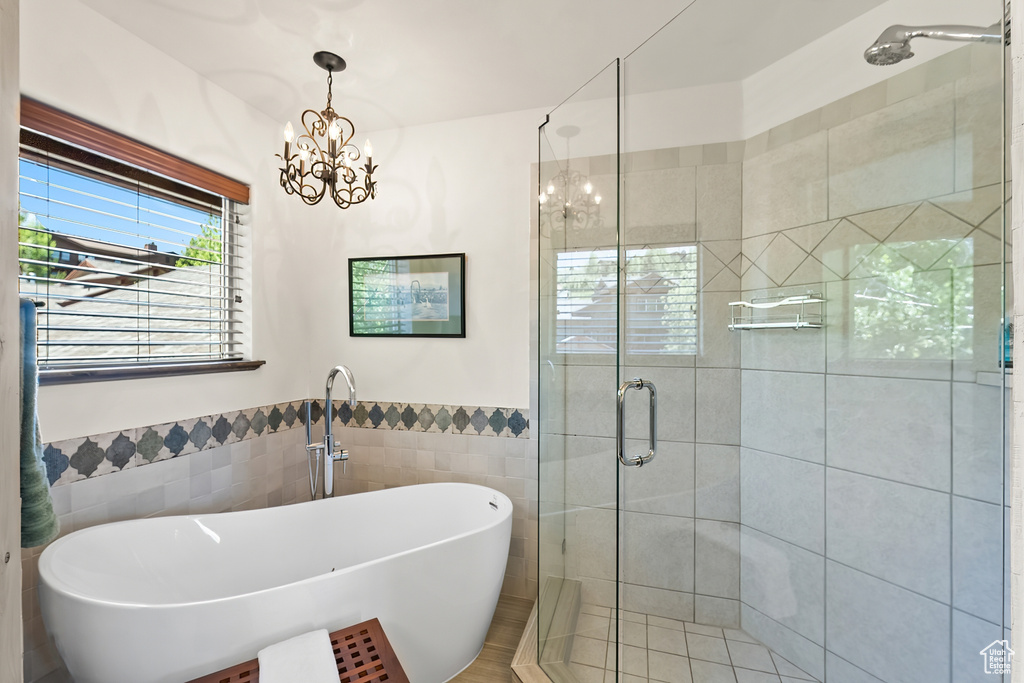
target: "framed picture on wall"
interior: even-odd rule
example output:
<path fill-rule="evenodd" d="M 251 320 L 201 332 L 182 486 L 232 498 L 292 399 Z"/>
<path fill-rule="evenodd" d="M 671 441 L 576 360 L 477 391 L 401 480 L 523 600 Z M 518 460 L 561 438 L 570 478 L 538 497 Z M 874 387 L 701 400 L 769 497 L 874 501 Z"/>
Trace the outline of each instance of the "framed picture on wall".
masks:
<path fill-rule="evenodd" d="M 349 259 L 350 336 L 387 337 L 465 337 L 465 253 L 450 254 L 360 258 Z"/>

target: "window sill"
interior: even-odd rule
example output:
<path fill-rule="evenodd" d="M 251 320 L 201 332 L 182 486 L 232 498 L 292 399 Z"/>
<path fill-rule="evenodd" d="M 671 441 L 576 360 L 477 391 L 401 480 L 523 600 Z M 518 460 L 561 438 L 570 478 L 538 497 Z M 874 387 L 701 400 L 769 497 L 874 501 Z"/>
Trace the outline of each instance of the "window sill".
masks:
<path fill-rule="evenodd" d="M 136 379 L 227 372 L 248 371 L 255 370 L 264 365 L 266 361 L 251 361 L 232 360 L 228 361 L 212 361 L 142 365 L 102 366 L 50 369 L 39 369 L 39 382 L 40 386 Z"/>

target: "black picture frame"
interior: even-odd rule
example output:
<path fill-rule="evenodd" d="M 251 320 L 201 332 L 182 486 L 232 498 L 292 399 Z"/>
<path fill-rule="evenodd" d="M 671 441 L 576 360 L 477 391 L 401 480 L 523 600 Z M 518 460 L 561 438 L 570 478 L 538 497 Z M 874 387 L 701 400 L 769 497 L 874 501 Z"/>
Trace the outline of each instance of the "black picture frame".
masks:
<path fill-rule="evenodd" d="M 465 253 L 353 258 L 348 259 L 349 283 L 349 332 L 351 337 L 436 337 L 465 338 Z"/>

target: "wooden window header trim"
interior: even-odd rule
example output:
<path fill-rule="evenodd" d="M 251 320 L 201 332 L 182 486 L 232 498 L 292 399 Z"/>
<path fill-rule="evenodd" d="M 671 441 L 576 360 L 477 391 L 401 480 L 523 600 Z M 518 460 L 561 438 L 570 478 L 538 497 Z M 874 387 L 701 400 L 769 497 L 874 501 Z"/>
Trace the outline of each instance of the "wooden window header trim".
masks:
<path fill-rule="evenodd" d="M 249 204 L 249 186 L 200 166 L 54 108 L 35 100 L 21 96 L 21 126 L 45 134 L 105 155 L 123 162 L 149 170 L 245 204 Z"/>
<path fill-rule="evenodd" d="M 113 159 L 107 156 L 95 153 L 23 127 L 20 132 L 20 157 L 39 164 L 57 168 L 135 191 L 141 192 L 173 202 L 187 205 L 198 210 L 220 212 L 221 196 L 155 173 Z"/>

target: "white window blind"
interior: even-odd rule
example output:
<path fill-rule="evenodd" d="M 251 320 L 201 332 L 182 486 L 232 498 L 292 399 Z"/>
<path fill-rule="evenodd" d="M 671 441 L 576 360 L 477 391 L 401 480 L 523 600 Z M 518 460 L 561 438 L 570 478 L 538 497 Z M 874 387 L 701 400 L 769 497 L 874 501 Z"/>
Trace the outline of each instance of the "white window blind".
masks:
<path fill-rule="evenodd" d="M 632 355 L 659 354 L 695 354 L 697 350 L 697 278 L 696 247 L 692 245 L 627 249 L 624 270 L 624 333 L 625 353 Z M 615 250 L 568 250 L 558 254 L 556 268 L 557 294 L 557 348 L 560 353 L 615 353 L 617 340 L 617 312 L 616 307 L 618 263 Z"/>
<path fill-rule="evenodd" d="M 242 288 L 244 263 L 241 248 L 244 204 L 23 128 L 20 160 L 19 277 L 21 295 L 38 302 L 38 360 L 41 369 L 144 365 L 219 360 L 240 360 L 243 356 L 245 303 Z"/>

